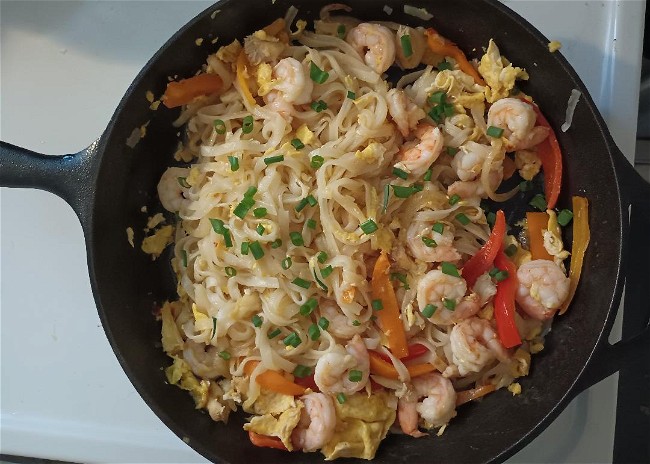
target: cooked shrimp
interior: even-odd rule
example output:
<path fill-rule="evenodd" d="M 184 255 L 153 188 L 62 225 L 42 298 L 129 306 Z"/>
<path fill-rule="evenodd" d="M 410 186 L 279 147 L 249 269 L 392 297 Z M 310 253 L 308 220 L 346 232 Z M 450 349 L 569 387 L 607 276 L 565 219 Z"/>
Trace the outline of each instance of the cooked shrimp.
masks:
<path fill-rule="evenodd" d="M 268 106 L 275 112 L 280 115 L 284 119 L 289 122 L 291 122 L 294 113 L 294 109 L 291 103 L 287 102 L 283 97 L 280 91 L 272 90 L 267 94 L 263 97 Z"/>
<path fill-rule="evenodd" d="M 492 298 L 496 293 L 497 290 L 496 285 L 488 273 L 485 273 L 478 277 L 472 289 L 478 296 L 479 300 L 479 305 L 482 306 L 486 305 Z"/>
<path fill-rule="evenodd" d="M 306 452 L 316 451 L 324 446 L 333 436 L 336 424 L 336 412 L 331 398 L 323 393 L 310 393 L 299 398 L 304 402 L 304 407 L 301 412 L 300 420 L 293 432 L 291 437 L 292 443 L 296 448 L 301 449 Z"/>
<path fill-rule="evenodd" d="M 533 260 L 521 265 L 517 272 L 517 277 L 519 281 L 519 287 L 516 294 L 516 300 L 519 305 L 529 316 L 539 320 L 545 320 L 551 318 L 567 297 L 569 293 L 569 279 L 558 265 L 548 260 Z"/>
<path fill-rule="evenodd" d="M 420 124 L 417 128 L 415 132 L 416 137 L 421 141 L 416 145 L 401 152 L 401 160 L 396 166 L 401 168 L 405 168 L 415 176 L 418 177 L 424 174 L 431 164 L 435 162 L 441 153 L 443 146 L 443 137 L 438 127 L 432 126 L 425 124 Z"/>
<path fill-rule="evenodd" d="M 456 277 L 445 274 L 440 270 L 435 269 L 426 273 L 418 283 L 417 290 L 417 300 L 420 311 L 424 310 L 427 305 L 432 304 L 436 308 L 433 314 L 429 319 L 432 322 L 438 324 L 450 324 L 456 321 L 470 317 L 476 313 L 480 308 L 478 304 L 478 298 L 475 294 L 464 298 L 468 286 L 462 277 Z M 453 310 L 448 309 L 445 305 L 445 301 L 449 305 L 455 305 Z"/>
<path fill-rule="evenodd" d="M 329 352 L 320 358 L 316 365 L 314 376 L 315 383 L 322 392 L 327 393 L 337 393 L 352 394 L 364 388 L 368 380 L 369 374 L 369 357 L 367 349 L 363 341 L 359 335 L 355 335 L 344 349 L 338 345 L 338 350 Z M 349 379 L 351 370 L 360 371 L 362 378 L 358 381 L 353 381 Z"/>
<path fill-rule="evenodd" d="M 294 104 L 303 104 L 310 103 L 312 99 L 311 96 L 313 89 L 313 82 L 310 78 L 306 68 L 297 60 L 290 57 L 281 59 L 275 66 L 273 73 L 278 82 L 274 88 L 281 93 L 282 99 L 286 102 Z"/>
<path fill-rule="evenodd" d="M 450 336 L 450 344 L 452 352 L 452 361 L 458 367 L 458 371 L 461 376 L 466 375 L 471 372 L 478 372 L 495 358 L 502 362 L 508 360 L 509 354 L 501 344 L 491 324 L 487 321 L 476 317 L 472 317 L 461 322 L 453 327 Z"/>
<path fill-rule="evenodd" d="M 407 245 L 413 257 L 422 261 L 431 263 L 444 261 L 453 262 L 458 260 L 462 257 L 453 244 L 454 236 L 454 232 L 451 226 L 447 225 L 441 234 L 432 230 L 433 224 L 419 221 L 412 223 L 407 230 Z M 430 243 L 427 239 L 434 240 Z M 425 242 L 428 243 L 433 246 L 428 246 Z"/>
<path fill-rule="evenodd" d="M 379 74 L 383 73 L 395 62 L 395 45 L 392 32 L 384 26 L 376 24 L 362 23 L 349 31 L 347 35 L 346 40 L 359 54 L 367 65 Z"/>
<path fill-rule="evenodd" d="M 396 60 L 399 66 L 403 69 L 411 69 L 417 67 L 421 62 L 427 46 L 425 37 L 421 30 L 405 26 L 400 26 L 395 35 Z M 404 54 L 404 50 L 402 44 L 402 36 L 408 36 L 411 44 L 411 54 L 408 58 Z"/>
<path fill-rule="evenodd" d="M 456 171 L 458 178 L 462 181 L 468 181 L 476 179 L 481 174 L 482 166 L 491 149 L 491 147 L 476 143 L 476 142 L 469 141 L 461 146 L 460 149 L 452 159 L 451 164 L 452 168 Z"/>
<path fill-rule="evenodd" d="M 164 208 L 171 212 L 179 212 L 185 200 L 185 198 L 183 194 L 185 189 L 180 185 L 179 178 L 186 178 L 190 170 L 185 168 L 171 167 L 165 171 L 161 177 L 157 187 L 158 195 L 161 203 Z"/>
<path fill-rule="evenodd" d="M 319 306 L 321 315 L 329 320 L 329 325 L 327 329 L 331 334 L 338 338 L 349 340 L 355 335 L 364 332 L 366 328 L 365 325 L 361 325 L 357 326 L 353 325 L 351 320 L 341 311 L 336 303 L 328 301 L 320 304 Z"/>
<path fill-rule="evenodd" d="M 416 438 L 428 435 L 418 430 L 418 424 L 419 420 L 417 408 L 418 404 L 417 400 L 418 396 L 416 392 L 410 391 L 398 399 L 397 415 L 398 421 L 402 432 Z"/>
<path fill-rule="evenodd" d="M 487 193 L 480 179 L 476 180 L 468 181 L 455 181 L 448 187 L 447 192 L 448 196 L 457 195 L 466 200 L 472 198 L 478 197 L 479 198 L 487 198 Z M 500 169 L 490 171 L 488 179 L 491 188 L 494 192 L 498 188 L 503 178 L 503 168 L 498 168 Z"/>
<path fill-rule="evenodd" d="M 211 346 L 207 347 L 206 345 L 197 343 L 191 340 L 187 340 L 184 345 L 183 356 L 184 360 L 188 363 L 194 374 L 203 378 L 208 379 L 225 376 L 229 373 L 228 362 L 217 355 L 220 350 L 215 346 Z"/>
<path fill-rule="evenodd" d="M 418 121 L 425 117 L 424 111 L 415 104 L 410 99 L 403 90 L 395 89 L 390 89 L 387 95 L 387 101 L 389 113 L 403 136 L 407 137 L 412 129 L 417 128 Z"/>
<path fill-rule="evenodd" d="M 423 426 L 427 428 L 440 427 L 448 423 L 456 414 L 456 393 L 450 380 L 437 373 L 430 373 L 413 379 L 413 390 L 404 395 L 398 402 L 398 421 L 403 432 L 416 438 L 426 435 L 418 430 L 419 417 L 423 420 Z M 422 401 L 418 402 L 418 399 L 423 397 Z"/>
<path fill-rule="evenodd" d="M 508 150 L 512 151 L 525 149 L 533 147 L 541 142 L 547 137 L 549 132 L 548 128 L 541 126 L 535 126 L 536 118 L 535 112 L 531 106 L 516 98 L 504 98 L 495 102 L 488 111 L 488 126 L 495 126 L 504 129 L 504 135 L 507 140 Z"/>

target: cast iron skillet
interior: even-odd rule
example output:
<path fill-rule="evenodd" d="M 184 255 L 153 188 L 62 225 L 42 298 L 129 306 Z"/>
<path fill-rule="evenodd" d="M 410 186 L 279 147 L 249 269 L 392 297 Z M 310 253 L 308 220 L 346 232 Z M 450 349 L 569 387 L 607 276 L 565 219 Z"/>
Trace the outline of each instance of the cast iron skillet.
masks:
<path fill-rule="evenodd" d="M 531 80 L 521 88 L 534 97 L 555 129 L 564 151 L 564 183 L 559 207 L 570 207 L 570 195 L 586 195 L 590 202 L 591 242 L 587 253 L 583 277 L 570 312 L 556 320 L 544 351 L 535 357 L 530 376 L 521 379 L 523 393 L 514 399 L 507 391 L 498 391 L 478 403 L 464 406 L 442 437 L 419 439 L 394 435 L 387 438 L 377 453 L 376 462 L 417 462 L 421 461 L 492 462 L 507 458 L 539 434 L 579 392 L 619 369 L 626 357 L 648 347 L 650 336 L 647 324 L 634 339 L 610 345 L 607 339 L 619 302 L 627 268 L 626 250 L 633 249 L 644 267 L 641 275 L 648 275 L 647 219 L 650 213 L 650 187 L 637 175 L 616 146 L 582 82 L 560 53 L 548 53 L 548 40 L 517 14 L 494 0 L 409 1 L 435 14 L 432 24 L 466 51 L 479 50 L 493 37 L 507 58 L 531 71 Z M 143 96 L 148 89 L 161 96 L 169 76 L 192 76 L 206 59 L 206 48 L 194 46 L 196 37 L 219 37 L 219 45 L 242 37 L 283 15 L 290 4 L 298 6 L 301 18 L 314 19 L 322 6 L 332 1 L 278 0 L 223 0 L 194 18 L 168 41 L 143 69 L 124 96 L 101 139 L 77 154 L 56 157 L 44 156 L 2 142 L 0 154 L 0 186 L 41 188 L 59 195 L 71 205 L 81 221 L 86 239 L 90 278 L 98 310 L 108 338 L 126 374 L 149 406 L 177 435 L 210 460 L 230 462 L 320 462 L 321 454 L 288 453 L 252 447 L 241 428 L 244 416 L 238 415 L 227 425 L 214 423 L 207 415 L 196 410 L 189 394 L 166 384 L 161 367 L 170 363 L 160 348 L 160 330 L 151 313 L 153 306 L 176 295 L 167 255 L 155 261 L 127 244 L 125 228 L 141 231 L 147 218 L 139 210 L 145 204 L 151 213 L 159 209 L 155 186 L 161 174 L 170 163 L 178 138 L 171 124 L 178 112 L 162 108 L 153 113 Z M 362 19 L 389 20 L 418 26 L 428 23 L 402 13 L 402 0 L 349 0 L 354 15 Z M 569 132 L 560 132 L 568 96 L 574 87 L 582 92 Z M 132 149 L 124 143 L 133 130 L 148 121 L 147 135 Z M 382 10 L 387 4 L 395 10 L 389 18 Z M 628 286 L 628 294 L 642 290 Z M 631 204 L 631 221 L 627 212 Z"/>

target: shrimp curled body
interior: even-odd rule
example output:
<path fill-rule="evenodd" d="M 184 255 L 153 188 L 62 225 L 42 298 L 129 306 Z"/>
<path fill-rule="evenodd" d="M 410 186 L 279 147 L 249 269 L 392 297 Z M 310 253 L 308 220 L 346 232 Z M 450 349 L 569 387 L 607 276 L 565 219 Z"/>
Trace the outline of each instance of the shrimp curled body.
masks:
<path fill-rule="evenodd" d="M 448 423 L 456 414 L 456 393 L 450 380 L 437 373 L 431 373 L 413 379 L 413 391 L 405 395 L 398 403 L 398 419 L 403 432 L 415 437 L 426 435 L 418 430 L 418 418 L 422 419 L 426 428 L 440 427 Z M 421 402 L 416 400 L 423 396 Z"/>
<path fill-rule="evenodd" d="M 488 111 L 488 126 L 494 126 L 504 129 L 504 135 L 508 142 L 508 147 L 509 151 L 513 151 L 531 148 L 543 141 L 548 136 L 549 132 L 548 128 L 541 126 L 535 126 L 536 118 L 535 112 L 531 106 L 516 98 L 504 98 L 495 102 Z"/>
<path fill-rule="evenodd" d="M 459 374 L 462 376 L 472 372 L 478 372 L 490 362 L 496 358 L 500 361 L 504 362 L 509 359 L 509 353 L 501 344 L 494 329 L 488 321 L 476 317 L 472 317 L 461 322 L 453 327 L 450 336 L 450 342 L 453 362 L 457 366 Z"/>
<path fill-rule="evenodd" d="M 384 26 L 376 24 L 362 23 L 349 31 L 346 40 L 359 54 L 367 65 L 379 74 L 383 73 L 395 62 L 395 44 L 392 32 Z"/>
<path fill-rule="evenodd" d="M 329 352 L 320 358 L 317 363 L 314 374 L 314 380 L 319 389 L 325 393 L 337 393 L 352 394 L 363 389 L 368 381 L 369 375 L 369 355 L 366 347 L 363 341 L 359 335 L 355 335 L 346 346 L 345 350 L 341 349 L 336 351 Z M 362 374 L 359 380 L 350 380 L 352 370 L 358 371 Z"/>
<path fill-rule="evenodd" d="M 448 325 L 454 322 L 473 316 L 480 308 L 478 301 L 478 297 L 474 294 L 464 298 L 468 286 L 463 278 L 445 274 L 440 270 L 436 269 L 428 272 L 419 282 L 417 289 L 417 301 L 421 312 L 430 304 L 435 307 L 434 314 L 428 319 L 432 322 L 436 324 Z M 452 311 L 447 306 L 455 305 Z"/>
<path fill-rule="evenodd" d="M 415 145 L 401 152 L 401 161 L 395 165 L 410 172 L 415 176 L 418 177 L 424 174 L 433 162 L 437 160 L 442 150 L 444 141 L 440 128 L 421 123 L 417 128 L 415 132 L 416 137 L 421 141 Z"/>
<path fill-rule="evenodd" d="M 161 204 L 167 211 L 174 212 L 178 212 L 186 200 L 183 194 L 184 190 L 179 180 L 181 178 L 185 178 L 188 174 L 189 170 L 185 168 L 171 167 L 165 171 L 161 177 L 157 187 L 158 194 Z"/>
<path fill-rule="evenodd" d="M 300 398 L 304 403 L 299 423 L 293 431 L 291 437 L 293 445 L 297 448 L 307 452 L 315 451 L 323 447 L 332 437 L 334 433 L 336 424 L 336 412 L 331 398 L 323 393 L 310 393 Z"/>
<path fill-rule="evenodd" d="M 517 275 L 519 285 L 516 295 L 516 300 L 519 305 L 530 317 L 540 320 L 546 320 L 552 317 L 568 296 L 569 292 L 569 278 L 565 276 L 561 268 L 552 261 L 544 260 L 534 260 L 523 264 L 518 270 Z"/>
<path fill-rule="evenodd" d="M 445 227 L 442 234 L 432 230 L 433 224 L 420 221 L 416 221 L 411 224 L 407 230 L 407 245 L 413 257 L 422 261 L 431 263 L 444 261 L 451 262 L 457 261 L 462 257 L 453 245 L 454 233 L 451 227 Z M 428 241 L 427 239 L 433 240 L 433 242 Z"/>

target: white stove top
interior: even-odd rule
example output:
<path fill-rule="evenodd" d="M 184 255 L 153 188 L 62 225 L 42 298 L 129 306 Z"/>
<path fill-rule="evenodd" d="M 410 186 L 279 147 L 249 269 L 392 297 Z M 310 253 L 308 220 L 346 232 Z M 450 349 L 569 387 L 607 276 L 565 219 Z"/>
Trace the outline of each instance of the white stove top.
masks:
<path fill-rule="evenodd" d="M 42 191 L 1 189 L 1 408 L 1 453 L 85 462 L 202 462 L 206 461 L 169 431 L 146 406 L 123 373 L 107 341 L 97 315 L 88 280 L 83 234 L 74 213 L 62 200 Z M 0 2 L 1 14 L 2 92 L 1 139 L 47 154 L 71 153 L 85 147 L 101 134 L 121 96 L 142 66 L 173 32 L 210 4 L 202 1 L 47 1 Z M 506 1 L 550 38 L 563 42 L 562 53 L 569 59 L 587 85 L 620 148 L 632 159 L 634 151 L 644 5 L 644 1 L 516 1 Z M 611 460 L 614 431 L 617 376 L 613 376 L 577 397 L 546 431 L 511 460 L 515 462 L 603 462 Z"/>

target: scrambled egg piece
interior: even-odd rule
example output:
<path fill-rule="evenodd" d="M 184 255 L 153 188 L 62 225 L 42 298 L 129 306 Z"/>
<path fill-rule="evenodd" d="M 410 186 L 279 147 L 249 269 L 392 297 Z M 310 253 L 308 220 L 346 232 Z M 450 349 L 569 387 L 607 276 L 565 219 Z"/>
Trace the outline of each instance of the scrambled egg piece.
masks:
<path fill-rule="evenodd" d="M 229 63 L 235 63 L 242 49 L 242 45 L 238 40 L 234 40 L 233 42 L 228 45 L 220 47 L 216 54 L 217 58 L 224 62 Z"/>
<path fill-rule="evenodd" d="M 296 131 L 296 136 L 303 144 L 307 145 L 313 143 L 316 139 L 315 134 L 310 130 L 306 124 L 302 124 Z"/>
<path fill-rule="evenodd" d="M 367 147 L 362 150 L 357 150 L 355 154 L 356 158 L 364 161 L 369 164 L 372 164 L 379 160 L 383 159 L 386 149 L 382 144 L 375 142 L 371 142 Z"/>
<path fill-rule="evenodd" d="M 165 219 L 162 213 L 158 213 L 148 218 L 147 223 L 145 230 L 147 232 L 152 229 L 153 229 L 165 221 Z"/>
<path fill-rule="evenodd" d="M 157 230 L 154 234 L 149 236 L 144 239 L 141 245 L 141 248 L 144 253 L 152 255 L 152 259 L 156 259 L 160 255 L 167 245 L 171 243 L 174 230 L 172 225 L 166 225 Z"/>
<path fill-rule="evenodd" d="M 488 85 L 485 89 L 485 96 L 488 102 L 492 103 L 502 98 L 509 97 L 510 91 L 514 88 L 516 79 L 528 80 L 529 76 L 525 70 L 521 68 L 512 66 L 506 59 L 501 56 L 498 48 L 494 41 L 491 39 L 487 50 L 481 59 L 478 70 Z"/>
<path fill-rule="evenodd" d="M 134 231 L 132 227 L 127 227 L 126 229 L 127 239 L 132 248 L 134 248 Z"/>
<path fill-rule="evenodd" d="M 257 67 L 256 74 L 256 79 L 258 86 L 258 95 L 261 96 L 267 95 L 276 85 L 277 81 L 273 79 L 272 74 L 272 67 L 267 63 L 262 63 Z"/>
<path fill-rule="evenodd" d="M 547 209 L 547 213 L 549 217 L 548 224 L 548 228 L 542 231 L 544 247 L 549 254 L 554 257 L 554 262 L 564 270 L 563 262 L 570 254 L 566 249 L 565 251 L 561 235 L 561 229 L 557 221 L 557 215 L 553 210 Z"/>
<path fill-rule="evenodd" d="M 396 414 L 395 408 L 388 407 L 389 394 L 384 392 L 374 394 L 369 397 L 364 394 L 349 395 L 344 403 L 335 402 L 337 422 L 333 437 L 321 450 L 326 460 L 332 460 L 342 457 L 350 457 L 366 459 L 373 459 L 380 442 L 386 435 L 388 430 L 395 420 Z"/>
<path fill-rule="evenodd" d="M 285 410 L 277 417 L 271 414 L 267 414 L 260 416 L 256 416 L 252 417 L 249 423 L 244 424 L 243 428 L 247 431 L 252 431 L 262 435 L 278 437 L 289 451 L 293 451 L 293 445 L 291 439 L 292 432 L 297 425 L 300 419 L 302 409 L 305 405 L 299 400 L 296 406 Z"/>
<path fill-rule="evenodd" d="M 249 320 L 253 314 L 261 309 L 261 304 L 260 297 L 258 292 L 246 293 L 236 301 L 235 307 L 230 315 L 231 319 L 236 320 Z"/>
<path fill-rule="evenodd" d="M 264 390 L 260 390 L 260 394 L 250 408 L 245 409 L 246 412 L 258 415 L 266 415 L 264 414 L 279 415 L 285 411 L 298 406 L 294 396 Z"/>
<path fill-rule="evenodd" d="M 538 156 L 534 151 L 526 150 L 520 150 L 515 152 L 515 165 L 518 170 L 521 177 L 530 182 L 540 171 L 541 165 L 541 161 Z"/>
<path fill-rule="evenodd" d="M 548 45 L 549 52 L 553 53 L 554 52 L 558 51 L 562 47 L 562 43 L 558 41 L 552 40 L 554 41 L 549 42 Z"/>
<path fill-rule="evenodd" d="M 192 372 L 190 367 L 183 359 L 173 356 L 174 363 L 165 369 L 165 372 L 168 382 L 173 385 L 177 385 L 184 390 L 189 391 L 195 402 L 197 409 L 205 407 L 209 397 L 208 393 L 210 382 L 205 380 L 199 380 Z"/>
<path fill-rule="evenodd" d="M 519 383 L 515 382 L 513 383 L 511 383 L 507 388 L 513 395 L 514 396 L 520 394 L 521 394 L 521 386 Z"/>
<path fill-rule="evenodd" d="M 199 182 L 201 173 L 200 172 L 199 168 L 195 167 L 194 167 L 192 168 L 191 168 L 186 178 L 186 182 L 191 186 L 195 185 Z"/>
<path fill-rule="evenodd" d="M 441 90 L 445 91 L 449 100 L 463 107 L 470 107 L 484 102 L 485 98 L 482 87 L 475 83 L 474 79 L 470 76 L 459 70 L 443 70 L 438 73 L 435 78 L 434 83 L 427 91 L 428 94 Z"/>
<path fill-rule="evenodd" d="M 520 244 L 515 237 L 511 235 L 507 235 L 505 239 L 504 247 L 508 247 L 509 245 L 514 244 L 517 248 L 516 252 L 510 259 L 516 264 L 517 268 L 521 267 L 525 263 L 531 261 L 532 255 L 529 251 L 522 248 Z"/>
<path fill-rule="evenodd" d="M 165 302 L 161 310 L 162 327 L 161 331 L 163 348 L 166 353 L 171 355 L 171 354 L 182 351 L 183 347 L 183 338 L 177 325 L 176 324 L 173 313 L 173 305 L 177 303 Z"/>
<path fill-rule="evenodd" d="M 531 357 L 530 353 L 520 348 L 519 347 L 514 354 L 511 360 L 510 368 L 511 374 L 515 378 L 528 375 L 529 371 Z"/>

